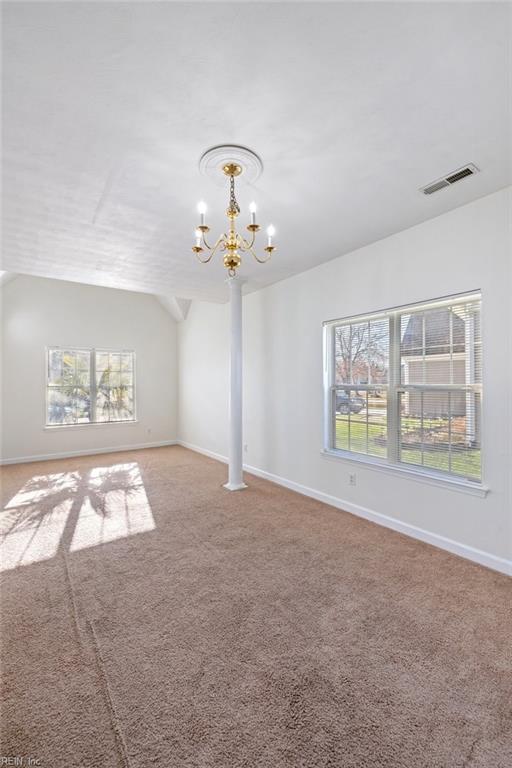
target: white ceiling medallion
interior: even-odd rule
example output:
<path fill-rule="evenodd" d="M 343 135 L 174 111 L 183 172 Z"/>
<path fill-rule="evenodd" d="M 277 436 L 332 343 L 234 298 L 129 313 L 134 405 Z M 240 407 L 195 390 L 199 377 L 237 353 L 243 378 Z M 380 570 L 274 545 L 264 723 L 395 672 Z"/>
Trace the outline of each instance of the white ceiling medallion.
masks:
<path fill-rule="evenodd" d="M 240 174 L 241 174 L 245 183 L 252 184 L 256 181 L 263 171 L 263 164 L 260 157 L 249 148 L 239 145 L 217 145 L 205 151 L 202 155 L 199 161 L 199 168 L 201 173 L 211 179 L 217 185 L 222 187 L 225 183 L 225 179 L 223 174 L 218 172 L 227 165 L 234 164 L 241 168 Z"/>

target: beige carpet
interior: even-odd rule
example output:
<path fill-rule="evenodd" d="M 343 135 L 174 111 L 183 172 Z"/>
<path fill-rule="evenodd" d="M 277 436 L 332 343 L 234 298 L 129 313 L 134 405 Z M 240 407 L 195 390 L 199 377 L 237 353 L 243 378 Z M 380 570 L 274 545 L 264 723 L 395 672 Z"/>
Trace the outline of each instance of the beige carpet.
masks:
<path fill-rule="evenodd" d="M 253 477 L 243 494 L 223 491 L 225 466 L 180 448 L 174 447 L 8 467 L 3 469 L 5 555 L 2 575 L 3 655 L 2 756 L 39 757 L 42 768 L 148 768 L 241 768 L 328 767 L 370 768 L 510 768 L 512 761 L 511 579 Z"/>

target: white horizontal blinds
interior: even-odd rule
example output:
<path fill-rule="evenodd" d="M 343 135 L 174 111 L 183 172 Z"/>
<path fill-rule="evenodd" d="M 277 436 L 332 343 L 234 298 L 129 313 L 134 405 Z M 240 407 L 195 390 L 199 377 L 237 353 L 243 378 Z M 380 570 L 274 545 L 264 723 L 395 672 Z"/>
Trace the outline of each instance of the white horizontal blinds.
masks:
<path fill-rule="evenodd" d="M 122 421 L 133 420 L 134 416 L 134 369 L 133 352 L 110 352 L 96 351 L 95 356 L 95 417 L 98 422 Z"/>
<path fill-rule="evenodd" d="M 480 434 L 481 428 L 481 387 L 482 375 L 480 297 L 472 297 L 422 308 L 400 312 L 400 369 L 401 386 L 399 392 L 399 426 L 400 460 L 405 463 L 441 471 L 474 480 L 481 480 Z"/>
<path fill-rule="evenodd" d="M 90 350 L 50 348 L 48 352 L 47 363 L 47 405 L 46 424 L 51 425 L 86 423 L 90 421 L 91 381 L 90 376 Z"/>
<path fill-rule="evenodd" d="M 387 404 L 389 373 L 389 318 L 384 316 L 373 316 L 360 321 L 356 320 L 334 326 L 334 389 L 333 398 L 335 414 L 334 423 L 334 448 L 381 457 L 386 457 L 387 431 Z"/>

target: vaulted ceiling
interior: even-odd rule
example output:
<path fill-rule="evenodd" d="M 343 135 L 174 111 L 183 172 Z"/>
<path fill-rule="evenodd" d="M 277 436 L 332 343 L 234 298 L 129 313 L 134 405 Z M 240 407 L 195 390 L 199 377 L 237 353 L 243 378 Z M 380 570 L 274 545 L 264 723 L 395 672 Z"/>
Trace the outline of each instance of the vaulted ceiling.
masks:
<path fill-rule="evenodd" d="M 262 266 L 245 259 L 242 269 L 250 291 L 314 266 L 499 189 L 510 182 L 510 5 L 497 3 L 65 3 L 4 3 L 4 153 L 4 270 L 179 297 L 223 301 L 227 297 L 221 260 L 202 267 L 190 251 L 198 199 L 208 200 L 213 228 L 223 228 L 227 194 L 198 173 L 198 158 L 207 147 L 228 142 L 248 145 L 261 155 L 266 169 L 253 188 L 240 186 L 240 204 L 258 201 L 261 221 L 276 225 L 278 250 L 269 264 Z M 469 162 L 475 163 L 482 172 L 427 198 L 417 188 Z"/>

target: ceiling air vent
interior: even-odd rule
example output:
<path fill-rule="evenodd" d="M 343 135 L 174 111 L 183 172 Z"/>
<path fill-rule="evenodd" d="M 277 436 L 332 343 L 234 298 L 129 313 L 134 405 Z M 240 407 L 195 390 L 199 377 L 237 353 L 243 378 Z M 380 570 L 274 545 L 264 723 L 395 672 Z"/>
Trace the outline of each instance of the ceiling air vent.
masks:
<path fill-rule="evenodd" d="M 466 177 L 473 175 L 478 172 L 479 169 L 473 164 L 469 164 L 454 171 L 448 175 L 431 183 L 420 189 L 425 195 L 429 195 L 455 183 Z"/>

